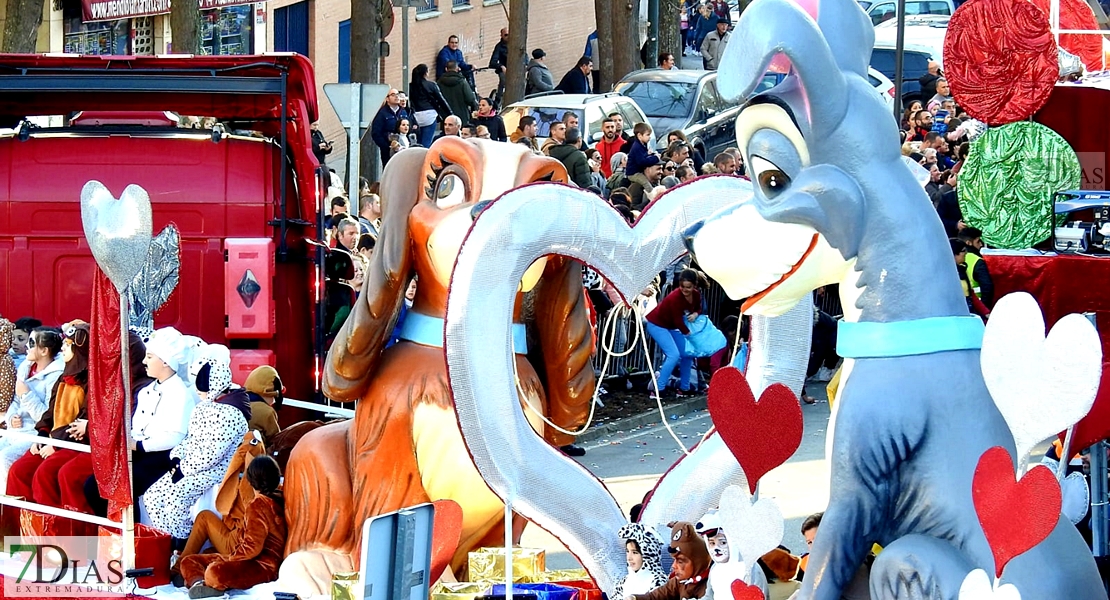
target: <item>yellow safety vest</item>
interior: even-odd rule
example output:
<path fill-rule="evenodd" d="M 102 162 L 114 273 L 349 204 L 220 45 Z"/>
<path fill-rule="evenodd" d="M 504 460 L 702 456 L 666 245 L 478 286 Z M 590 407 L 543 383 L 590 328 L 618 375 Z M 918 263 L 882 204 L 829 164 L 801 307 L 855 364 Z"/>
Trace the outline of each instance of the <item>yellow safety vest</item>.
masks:
<path fill-rule="evenodd" d="M 982 258 L 970 251 L 967 251 L 965 262 L 967 267 L 967 274 L 973 289 L 977 295 L 980 293 L 980 285 L 976 280 L 974 274 L 974 269 L 976 265 Z"/>

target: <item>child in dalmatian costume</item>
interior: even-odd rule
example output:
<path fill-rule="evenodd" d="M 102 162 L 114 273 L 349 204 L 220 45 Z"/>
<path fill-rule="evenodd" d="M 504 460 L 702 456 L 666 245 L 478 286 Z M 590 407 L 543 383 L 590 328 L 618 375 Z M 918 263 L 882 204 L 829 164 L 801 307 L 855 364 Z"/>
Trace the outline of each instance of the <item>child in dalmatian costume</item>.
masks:
<path fill-rule="evenodd" d="M 617 536 L 625 542 L 628 573 L 618 584 L 615 597 L 622 599 L 629 595 L 646 593 L 664 585 L 668 578 L 661 565 L 661 553 L 662 543 L 656 534 L 640 523 L 630 523 L 620 528 Z"/>
<path fill-rule="evenodd" d="M 189 378 L 194 382 L 201 398 L 191 416 L 186 438 L 171 451 L 170 457 L 177 465 L 154 484 L 143 498 L 152 525 L 170 534 L 181 545 L 189 537 L 194 521 L 192 508 L 198 499 L 221 481 L 236 450 L 247 431 L 247 424 L 250 416 L 249 397 L 242 389 L 231 390 L 230 356 L 226 346 L 210 345 L 197 351 L 198 358 L 189 367 Z"/>

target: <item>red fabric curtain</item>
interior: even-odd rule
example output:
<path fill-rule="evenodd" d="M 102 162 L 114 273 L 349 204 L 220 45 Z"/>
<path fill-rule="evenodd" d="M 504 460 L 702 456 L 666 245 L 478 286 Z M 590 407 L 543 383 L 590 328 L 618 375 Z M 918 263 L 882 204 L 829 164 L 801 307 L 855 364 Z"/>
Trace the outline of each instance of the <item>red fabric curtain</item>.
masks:
<path fill-rule="evenodd" d="M 109 515 L 113 515 L 132 503 L 131 487 L 127 467 L 127 452 L 124 414 L 126 409 L 122 376 L 119 294 L 105 274 L 97 267 L 94 282 L 91 316 L 91 337 L 94 343 L 90 346 L 88 407 L 89 417 L 89 432 L 94 470 L 101 496 L 109 501 Z"/>

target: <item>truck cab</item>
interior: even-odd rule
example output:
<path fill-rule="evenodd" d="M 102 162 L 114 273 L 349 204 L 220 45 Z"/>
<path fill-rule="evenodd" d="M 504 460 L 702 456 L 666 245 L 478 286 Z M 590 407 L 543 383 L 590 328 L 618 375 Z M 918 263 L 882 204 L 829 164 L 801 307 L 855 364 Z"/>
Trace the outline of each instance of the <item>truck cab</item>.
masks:
<path fill-rule="evenodd" d="M 129 184 L 139 185 L 150 195 L 154 234 L 173 223 L 180 234 L 179 283 L 167 302 L 155 315 L 155 323 L 228 346 L 244 372 L 233 373 L 238 382 L 257 364 L 273 364 L 280 372 L 290 397 L 311 398 L 318 394 L 317 366 L 324 351 L 318 323 L 322 253 L 310 242 L 323 232 L 321 203 L 327 174 L 312 154 L 310 124 L 317 119 L 316 87 L 310 62 L 297 54 L 225 57 L 114 57 L 59 55 L 0 55 L 0 164 L 0 314 L 11 319 L 32 315 L 50 324 L 78 318 L 89 320 L 95 263 L 83 233 L 80 200 L 86 182 L 99 181 L 117 198 Z M 184 122 L 200 122 L 201 128 L 182 126 Z"/>

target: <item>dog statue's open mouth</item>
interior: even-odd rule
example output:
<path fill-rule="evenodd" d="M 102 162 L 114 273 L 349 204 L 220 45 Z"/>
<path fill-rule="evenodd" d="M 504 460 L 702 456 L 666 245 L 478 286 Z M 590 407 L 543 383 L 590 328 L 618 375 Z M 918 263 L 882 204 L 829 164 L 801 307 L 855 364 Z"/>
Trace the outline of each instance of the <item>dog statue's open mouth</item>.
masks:
<path fill-rule="evenodd" d="M 797 272 L 802 265 L 813 252 L 817 245 L 819 238 L 819 234 L 814 233 L 808 246 L 797 262 L 784 274 L 779 279 L 769 286 L 761 291 L 749 297 L 742 305 L 741 312 L 745 313 L 780 286 L 784 282 Z"/>

